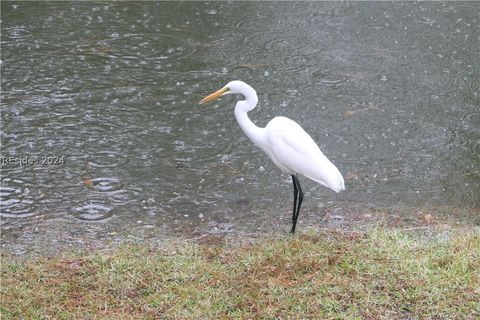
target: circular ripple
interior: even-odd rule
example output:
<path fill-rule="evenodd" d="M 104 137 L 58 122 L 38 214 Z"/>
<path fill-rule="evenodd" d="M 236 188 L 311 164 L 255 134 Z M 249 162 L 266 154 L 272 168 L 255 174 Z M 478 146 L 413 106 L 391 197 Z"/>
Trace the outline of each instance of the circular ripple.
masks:
<path fill-rule="evenodd" d="M 26 38 L 30 33 L 29 30 L 22 26 L 18 27 L 18 26 L 14 27 L 8 28 L 4 31 L 13 39 L 18 40 Z"/>
<path fill-rule="evenodd" d="M 90 203 L 80 207 L 74 208 L 74 217 L 79 220 L 83 221 L 94 222 L 101 221 L 105 220 L 109 218 L 113 215 L 113 209 L 103 204 L 97 203 Z"/>
<path fill-rule="evenodd" d="M 124 189 L 113 193 L 112 192 L 111 199 L 115 204 L 125 204 L 134 201 L 138 200 L 142 192 L 141 190 L 131 189 Z"/>
<path fill-rule="evenodd" d="M 309 64 L 309 62 L 308 58 L 303 55 L 299 54 L 295 54 L 287 58 L 283 61 L 286 67 L 285 69 L 288 71 L 298 71 L 307 68 Z"/>
<path fill-rule="evenodd" d="M 124 186 L 118 179 L 114 178 L 95 178 L 95 179 L 88 180 L 88 183 L 84 184 L 87 188 L 101 192 L 112 192 L 121 190 L 125 187 Z"/>
<path fill-rule="evenodd" d="M 25 186 L 25 182 L 20 179 L 5 178 L 2 181 L 0 188 L 0 216 L 5 217 L 27 217 L 35 214 L 34 210 L 36 206 L 34 201 L 34 197 L 30 194 L 30 190 Z"/>
<path fill-rule="evenodd" d="M 276 39 L 272 39 L 267 41 L 265 44 L 265 49 L 270 52 L 271 51 L 276 51 L 285 52 L 291 50 L 292 50 L 293 46 L 289 43 L 287 39 L 283 39 L 277 38 Z"/>

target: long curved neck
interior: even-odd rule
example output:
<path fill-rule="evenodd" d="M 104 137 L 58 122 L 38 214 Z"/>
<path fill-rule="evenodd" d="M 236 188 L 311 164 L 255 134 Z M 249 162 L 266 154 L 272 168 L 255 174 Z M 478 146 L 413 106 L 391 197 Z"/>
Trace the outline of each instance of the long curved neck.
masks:
<path fill-rule="evenodd" d="M 247 113 L 255 108 L 258 101 L 258 99 L 255 92 L 253 90 L 253 95 L 246 95 L 246 100 L 238 101 L 234 111 L 236 119 L 241 128 L 247 137 L 251 140 L 258 146 L 262 148 L 264 143 L 264 128 L 257 127 L 250 119 Z"/>

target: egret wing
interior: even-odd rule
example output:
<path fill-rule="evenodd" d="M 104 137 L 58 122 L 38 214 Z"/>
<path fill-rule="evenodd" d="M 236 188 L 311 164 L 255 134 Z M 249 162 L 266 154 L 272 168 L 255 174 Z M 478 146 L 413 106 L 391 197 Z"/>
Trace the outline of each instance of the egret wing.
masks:
<path fill-rule="evenodd" d="M 292 120 L 284 117 L 276 117 L 268 123 L 266 128 L 267 138 L 270 150 L 266 151 L 272 159 L 275 164 L 281 169 L 292 174 L 301 174 L 337 192 L 344 190 L 344 181 L 340 172 L 327 157 L 323 154 L 318 146 L 308 133 L 305 132 L 302 127 Z"/>

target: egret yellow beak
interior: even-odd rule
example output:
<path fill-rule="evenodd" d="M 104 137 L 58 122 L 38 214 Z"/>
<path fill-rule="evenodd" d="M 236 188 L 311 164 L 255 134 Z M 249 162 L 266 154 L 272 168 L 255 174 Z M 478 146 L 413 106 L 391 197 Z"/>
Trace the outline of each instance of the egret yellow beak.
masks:
<path fill-rule="evenodd" d="M 212 101 L 220 97 L 226 92 L 229 90 L 228 87 L 223 87 L 223 88 L 203 98 L 203 99 L 198 103 L 203 104 L 207 102 Z"/>

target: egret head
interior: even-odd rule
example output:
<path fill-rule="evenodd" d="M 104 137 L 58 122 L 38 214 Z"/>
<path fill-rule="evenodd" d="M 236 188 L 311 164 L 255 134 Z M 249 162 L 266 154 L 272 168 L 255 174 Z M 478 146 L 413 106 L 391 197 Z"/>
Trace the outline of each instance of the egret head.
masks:
<path fill-rule="evenodd" d="M 202 104 L 207 102 L 212 101 L 222 96 L 232 94 L 242 94 L 247 98 L 252 94 L 256 97 L 255 90 L 250 86 L 244 82 L 239 80 L 235 80 L 230 82 L 220 89 L 213 93 L 203 98 L 199 103 Z"/>

